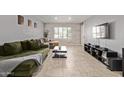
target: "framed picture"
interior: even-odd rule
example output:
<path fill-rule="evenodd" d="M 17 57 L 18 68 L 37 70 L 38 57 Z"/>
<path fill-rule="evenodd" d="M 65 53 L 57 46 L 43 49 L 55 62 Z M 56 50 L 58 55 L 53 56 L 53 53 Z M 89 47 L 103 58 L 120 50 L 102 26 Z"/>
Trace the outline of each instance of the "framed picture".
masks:
<path fill-rule="evenodd" d="M 24 17 L 20 15 L 18 15 L 18 23 L 19 25 L 23 25 L 24 23 Z"/>
<path fill-rule="evenodd" d="M 34 28 L 37 28 L 37 23 L 35 22 L 34 24 Z"/>
<path fill-rule="evenodd" d="M 32 27 L 32 21 L 30 20 L 28 20 L 28 26 L 31 27 Z"/>

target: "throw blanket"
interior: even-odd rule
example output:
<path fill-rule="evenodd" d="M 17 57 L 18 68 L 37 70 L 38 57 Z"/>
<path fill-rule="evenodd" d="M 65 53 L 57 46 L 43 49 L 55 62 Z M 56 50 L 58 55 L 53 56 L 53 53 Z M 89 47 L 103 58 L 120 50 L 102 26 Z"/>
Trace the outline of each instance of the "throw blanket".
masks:
<path fill-rule="evenodd" d="M 32 59 L 37 60 L 35 61 L 39 63 L 37 64 L 42 64 L 42 55 L 40 54 L 32 54 L 34 55 L 30 55 L 22 57 L 15 58 L 9 59 L 4 60 L 0 61 L 0 77 L 5 77 L 12 72 L 12 70 L 16 67 L 22 62 L 29 59 Z"/>

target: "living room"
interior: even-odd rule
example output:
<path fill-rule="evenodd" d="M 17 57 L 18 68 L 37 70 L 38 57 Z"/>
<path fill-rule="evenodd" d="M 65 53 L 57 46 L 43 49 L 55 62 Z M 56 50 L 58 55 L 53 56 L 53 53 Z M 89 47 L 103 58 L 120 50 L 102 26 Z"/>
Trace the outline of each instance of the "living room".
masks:
<path fill-rule="evenodd" d="M 101 92 L 103 93 L 108 92 L 112 93 L 123 92 L 124 60 L 124 47 L 123 38 L 124 21 L 123 0 L 60 0 L 2 0 L 0 6 L 0 70 L 0 83 L 1 92 L 6 93 L 17 93 L 17 92 L 21 93 L 25 92 L 32 93 L 36 92 L 55 93 L 61 92 L 62 93 L 97 93 Z"/>
<path fill-rule="evenodd" d="M 0 52 L 1 58 L 0 56 L 1 64 L 1 74 L 0 76 L 25 76 L 32 76 L 34 73 L 32 71 L 33 68 L 26 69 L 26 72 L 25 70 L 25 66 L 28 67 L 25 61 L 32 58 L 32 57 L 36 57 L 40 55 L 33 55 L 39 53 L 38 49 L 40 49 L 38 45 L 39 44 L 44 43 L 44 47 L 42 44 L 42 48 L 40 52 L 42 52 L 42 62 L 37 63 L 43 64 L 39 67 L 43 67 L 42 65 L 46 63 L 45 60 L 45 59 L 49 59 L 47 57 L 50 50 L 52 51 L 55 46 L 56 45 L 53 44 L 57 42 L 56 46 L 71 46 L 69 47 L 75 46 L 73 47 L 79 46 L 76 48 L 83 48 L 81 47 L 80 47 L 82 42 L 81 41 L 81 22 L 89 17 L 90 16 L 83 16 L 62 15 L 56 16 L 58 15 L 44 15 L 46 16 L 38 15 L 40 16 L 34 15 L 1 15 L 0 17 L 1 23 L 0 21 L 1 26 L 0 43 Z M 27 62 L 29 66 L 33 64 L 35 64 L 30 60 L 31 62 Z M 55 76 L 59 76 L 60 73 L 62 73 L 62 70 L 59 74 L 59 71 Z M 57 61 L 60 62 L 58 61 L 62 58 L 56 58 Z M 40 72 L 45 71 L 42 69 L 40 69 L 39 73 Z M 74 69 L 71 71 L 70 75 L 73 73 Z M 9 75 L 15 73 L 18 75 Z M 11 60 L 14 60 L 15 62 L 14 64 Z M 59 68 L 59 69 L 63 70 L 65 68 Z M 10 64 L 9 70 L 7 67 L 9 66 L 9 65 Z M 65 61 L 65 60 L 63 57 L 62 59 Z M 45 68 L 44 66 L 44 69 L 47 69 L 47 67 Z M 18 60 L 21 60 L 21 61 L 18 62 Z M 50 54 L 53 56 L 54 52 L 53 54 Z M 56 71 L 58 70 L 52 69 Z M 51 76 L 51 75 L 47 75 L 47 76 Z M 25 60 L 22 61 L 22 60 L 23 59 Z M 64 74 L 61 75 L 64 76 Z M 72 57 L 74 56 L 73 54 Z M 19 57 L 22 57 L 22 59 L 21 58 Z M 10 65 L 13 64 L 15 65 Z M 54 74 L 52 75 L 53 76 L 54 76 Z M 39 41 L 40 39 L 40 43 Z"/>
<path fill-rule="evenodd" d="M 123 20 L 124 16 L 116 15 L 1 15 L 0 18 L 1 29 L 0 40 L 0 52 L 1 58 L 0 56 L 1 64 L 1 76 L 23 76 L 30 77 L 28 76 L 39 77 L 55 77 L 53 76 L 62 77 L 100 77 L 104 77 L 108 76 L 111 77 L 115 76 L 119 77 L 123 76 L 123 63 L 122 65 L 123 57 L 123 42 L 121 42 L 123 39 Z M 37 59 L 41 59 L 40 62 L 35 62 L 34 60 L 40 61 Z M 32 57 L 37 57 L 35 58 L 32 61 Z M 39 64 L 41 65 L 35 65 L 35 63 Z"/>

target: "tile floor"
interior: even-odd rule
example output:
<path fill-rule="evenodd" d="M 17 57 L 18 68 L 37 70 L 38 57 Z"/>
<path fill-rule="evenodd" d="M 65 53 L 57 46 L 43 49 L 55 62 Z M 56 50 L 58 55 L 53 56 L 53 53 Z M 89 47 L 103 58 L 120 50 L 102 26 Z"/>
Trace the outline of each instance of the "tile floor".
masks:
<path fill-rule="evenodd" d="M 111 71 L 108 69 L 107 69 L 105 65 L 104 65 L 100 62 L 84 51 L 83 50 L 81 46 L 67 46 L 68 51 L 67 56 L 67 58 L 52 58 L 53 54 L 52 53 L 52 49 L 50 52 L 43 65 L 39 70 L 35 76 L 38 77 L 120 77 L 122 74 L 122 72 L 118 71 Z"/>

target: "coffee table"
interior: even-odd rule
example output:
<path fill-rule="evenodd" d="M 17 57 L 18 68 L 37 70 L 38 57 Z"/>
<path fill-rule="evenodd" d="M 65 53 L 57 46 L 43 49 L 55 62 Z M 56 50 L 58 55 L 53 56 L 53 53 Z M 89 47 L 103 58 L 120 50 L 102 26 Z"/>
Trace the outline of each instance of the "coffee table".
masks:
<path fill-rule="evenodd" d="M 53 52 L 54 55 L 53 58 L 67 58 L 66 53 L 67 55 L 67 50 L 66 46 L 55 46 L 52 52 Z"/>

